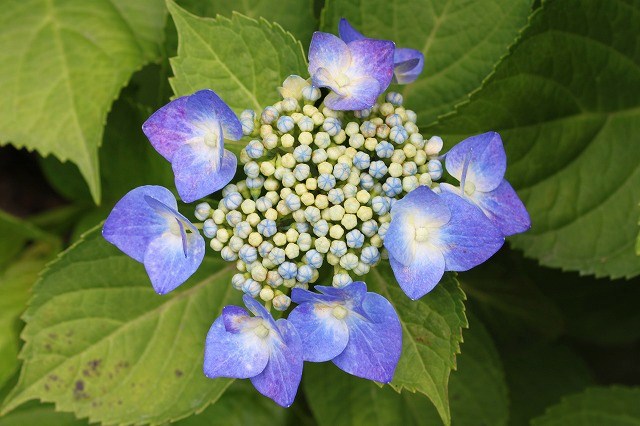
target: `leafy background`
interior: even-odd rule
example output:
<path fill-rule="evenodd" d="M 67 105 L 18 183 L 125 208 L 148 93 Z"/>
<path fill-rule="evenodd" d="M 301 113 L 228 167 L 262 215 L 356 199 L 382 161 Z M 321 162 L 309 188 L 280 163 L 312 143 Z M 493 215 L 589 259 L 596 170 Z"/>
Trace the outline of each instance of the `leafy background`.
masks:
<path fill-rule="evenodd" d="M 29 0 L 3 3 L 0 9 L 0 164 L 0 400 L 0 425 L 163 424 L 174 421 L 181 425 L 239 424 L 334 425 L 386 424 L 523 425 L 640 424 L 640 312 L 636 306 L 640 295 L 640 139 L 640 1 L 636 0 L 366 0 L 263 0 L 223 1 Z M 264 106 L 276 100 L 276 88 L 288 74 L 306 74 L 305 51 L 314 30 L 334 32 L 343 15 L 368 36 L 394 40 L 398 46 L 422 49 L 426 59 L 424 73 L 415 84 L 395 87 L 418 114 L 422 134 L 443 136 L 447 147 L 472 134 L 496 129 L 503 137 L 509 157 L 508 177 L 530 210 L 533 226 L 529 233 L 514 237 L 490 262 L 467 273 L 446 276 L 436 290 L 417 302 L 408 301 L 393 282 L 388 266 L 380 265 L 367 278 L 368 285 L 394 303 L 403 324 L 404 352 L 392 385 L 383 387 L 342 373 L 331 364 L 306 364 L 299 397 L 289 410 L 280 409 L 244 381 L 206 380 L 200 373 L 203 337 L 222 307 L 239 298 L 229 287 L 230 269 L 213 256 L 179 293 L 160 298 L 150 289 L 143 268 L 103 241 L 96 227 L 125 192 L 141 184 L 173 185 L 170 167 L 149 145 L 139 129 L 143 120 L 171 98 L 211 86 L 237 111 Z"/>

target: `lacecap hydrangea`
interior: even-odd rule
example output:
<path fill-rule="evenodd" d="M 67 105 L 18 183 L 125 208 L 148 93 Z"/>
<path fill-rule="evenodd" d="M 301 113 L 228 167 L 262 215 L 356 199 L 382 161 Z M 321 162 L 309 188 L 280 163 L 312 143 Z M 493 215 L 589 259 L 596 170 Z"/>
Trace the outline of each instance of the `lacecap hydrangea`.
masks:
<path fill-rule="evenodd" d="M 205 341 L 204 374 L 210 377 L 250 378 L 257 390 L 284 407 L 293 404 L 305 362 L 331 362 L 349 374 L 383 383 L 391 382 L 401 354 L 402 334 L 399 318 L 389 300 L 368 290 L 363 277 L 381 262 L 389 262 L 400 287 L 413 300 L 424 296 L 438 284 L 445 271 L 465 271 L 485 261 L 503 245 L 505 236 L 525 231 L 531 225 L 527 211 L 505 178 L 506 156 L 499 134 L 491 132 L 468 138 L 442 154 L 443 139 L 419 132 L 416 113 L 404 107 L 402 94 L 386 91 L 391 82 L 412 83 L 422 71 L 424 59 L 420 51 L 395 47 L 394 42 L 366 38 L 342 19 L 339 37 L 316 31 L 309 47 L 309 77 L 290 75 L 278 90 L 282 99 L 260 111 L 244 110 L 237 116 L 213 90 L 207 89 L 173 100 L 152 115 L 142 127 L 154 148 L 172 165 L 178 194 L 184 202 L 193 202 L 215 194 L 216 202 L 204 201 L 197 203 L 193 222 L 178 212 L 176 199 L 166 187 L 145 186 L 134 189 L 118 202 L 104 224 L 103 237 L 145 266 L 153 287 L 160 295 L 172 291 L 190 277 L 202 262 L 207 244 L 211 254 L 234 263 L 237 272 L 228 284 L 244 294 L 245 307 L 227 306 L 213 323 Z M 246 140 L 239 159 L 224 147 L 224 140 Z M 451 176 L 450 183 L 441 182 L 445 170 Z"/>

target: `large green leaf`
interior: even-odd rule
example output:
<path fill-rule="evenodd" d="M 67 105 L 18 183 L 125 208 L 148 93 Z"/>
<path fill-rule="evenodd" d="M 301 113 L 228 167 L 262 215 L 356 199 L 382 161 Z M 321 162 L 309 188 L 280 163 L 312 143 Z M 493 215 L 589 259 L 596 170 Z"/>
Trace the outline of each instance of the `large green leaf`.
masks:
<path fill-rule="evenodd" d="M 562 402 L 552 407 L 542 416 L 533 420 L 531 424 L 535 426 L 577 426 L 592 425 L 625 426 L 640 425 L 640 388 L 612 387 L 589 388 L 582 393 L 564 398 Z"/>
<path fill-rule="evenodd" d="M 317 28 L 317 20 L 314 15 L 314 0 L 245 0 L 241 1 L 215 0 L 179 0 L 178 3 L 193 13 L 202 16 L 214 17 L 219 14 L 230 18 L 235 11 L 255 19 L 262 17 L 271 22 L 276 22 L 299 39 L 306 50 L 310 42 L 313 31 Z"/>
<path fill-rule="evenodd" d="M 324 31 L 336 33 L 339 19 L 344 16 L 359 30 L 369 37 L 393 40 L 398 47 L 406 47 L 421 50 L 425 56 L 425 65 L 421 77 L 413 83 L 394 88 L 404 94 L 406 106 L 418 113 L 419 123 L 426 124 L 435 120 L 439 115 L 453 110 L 454 105 L 464 100 L 469 93 L 478 88 L 517 37 L 520 30 L 526 23 L 531 7 L 531 0 L 422 0 L 414 1 L 392 0 L 327 0 L 321 25 Z"/>
<path fill-rule="evenodd" d="M 22 334 L 25 344 L 20 355 L 24 362 L 19 382 L 5 402 L 3 411 L 7 412 L 27 400 L 34 399 L 55 403 L 59 410 L 72 411 L 78 416 L 106 423 L 161 423 L 181 418 L 203 409 L 222 394 L 231 381 L 226 379 L 209 380 L 202 373 L 204 340 L 208 329 L 224 305 L 234 302 L 239 295 L 229 284 L 233 270 L 219 259 L 208 258 L 193 278 L 178 291 L 166 296 L 159 296 L 152 290 L 142 265 L 129 258 L 102 238 L 100 230 L 96 229 L 88 234 L 48 268 L 34 288 L 34 294 L 24 318 L 27 324 Z"/>
<path fill-rule="evenodd" d="M 434 290 L 418 301 L 411 301 L 404 293 L 396 282 L 388 263 L 379 264 L 367 277 L 366 281 L 370 290 L 380 294 L 389 300 L 395 308 L 401 320 L 403 331 L 403 342 L 402 355 L 391 386 L 398 390 L 406 389 L 412 392 L 420 392 L 428 396 L 437 409 L 444 422 L 449 425 L 451 419 L 449 410 L 448 387 L 450 371 L 456 367 L 455 355 L 459 352 L 462 339 L 462 328 L 467 326 L 463 303 L 465 296 L 453 274 L 446 274 Z"/>
<path fill-rule="evenodd" d="M 0 268 L 2 268 L 11 260 L 22 251 L 25 245 L 31 241 L 40 241 L 48 243 L 52 249 L 59 248 L 59 242 L 56 237 L 49 234 L 41 230 L 29 222 L 18 218 L 0 210 Z"/>
<path fill-rule="evenodd" d="M 445 136 L 449 143 L 468 135 L 493 130 L 499 131 L 504 139 L 510 162 L 507 175 L 523 199 L 532 217 L 533 229 L 512 239 L 514 246 L 523 249 L 528 256 L 537 258 L 544 265 L 598 276 L 631 277 L 640 274 L 640 263 L 634 252 L 640 196 L 640 144 L 634 142 L 640 132 L 640 40 L 637 36 L 636 24 L 640 19 L 640 0 L 615 0 L 604 2 L 583 2 L 578 0 L 544 1 L 519 42 L 478 92 L 471 96 L 471 101 L 427 131 Z M 611 25 L 603 25 L 602 16 L 612 17 Z"/>
<path fill-rule="evenodd" d="M 423 394 L 405 391 L 398 393 L 386 386 L 381 388 L 369 381 L 351 376 L 328 364 L 319 364 L 307 363 L 305 367 L 303 385 L 311 407 L 320 426 L 361 425 L 411 425 L 440 424 L 441 420 L 433 405 L 429 403 Z M 465 340 L 462 346 L 462 354 L 458 356 L 458 370 L 451 375 L 449 393 L 451 404 L 451 415 L 453 424 L 462 426 L 484 424 L 497 426 L 506 424 L 508 413 L 507 388 L 501 362 L 490 336 L 478 320 L 472 317 L 469 330 L 464 333 Z"/>
<path fill-rule="evenodd" d="M 294 74 L 303 75 L 307 72 L 305 59 L 301 44 L 277 24 L 272 24 L 263 19 L 259 21 L 235 13 L 230 20 L 220 15 L 217 19 L 203 18 L 192 15 L 169 0 L 167 4 L 178 31 L 179 41 L 178 56 L 170 60 L 175 76 L 170 80 L 176 96 L 186 95 L 205 88 L 213 89 L 237 113 L 248 108 L 258 110 L 276 101 L 279 96 L 277 89 L 288 75 Z M 237 152 L 245 144 L 241 142 L 228 143 Z"/>
<path fill-rule="evenodd" d="M 69 413 L 56 412 L 53 406 L 47 404 L 29 403 L 10 413 L 4 416 L 0 417 L 0 426 L 27 426 L 31 425 L 44 426 L 87 426 L 90 424 L 83 420 L 78 420 L 73 414 Z"/>
<path fill-rule="evenodd" d="M 37 151 L 44 156 L 52 154 L 63 161 L 70 160 L 76 164 L 89 185 L 94 200 L 100 201 L 100 183 L 97 150 L 101 142 L 104 123 L 111 104 L 134 71 L 146 63 L 159 57 L 166 13 L 162 0 L 96 0 L 89 2 L 82 0 L 27 0 L 4 3 L 0 20 L 0 91 L 3 95 L 0 99 L 0 143 L 12 143 L 17 146 Z"/>

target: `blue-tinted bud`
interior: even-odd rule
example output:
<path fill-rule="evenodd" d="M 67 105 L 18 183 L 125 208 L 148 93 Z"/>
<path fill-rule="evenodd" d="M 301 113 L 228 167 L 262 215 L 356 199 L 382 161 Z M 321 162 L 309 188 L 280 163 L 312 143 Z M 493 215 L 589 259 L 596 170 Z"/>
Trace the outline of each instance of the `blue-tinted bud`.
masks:
<path fill-rule="evenodd" d="M 246 279 L 242 286 L 242 291 L 252 296 L 253 297 L 257 297 L 259 294 L 262 287 L 258 282 L 250 278 Z"/>
<path fill-rule="evenodd" d="M 411 161 L 403 163 L 403 174 L 406 176 L 412 176 L 416 174 L 417 174 L 417 166 L 415 162 Z"/>
<path fill-rule="evenodd" d="M 364 118 L 368 117 L 371 113 L 371 109 L 369 108 L 370 109 L 366 109 L 355 111 L 353 112 L 355 117 L 360 118 Z"/>
<path fill-rule="evenodd" d="M 269 254 L 268 258 L 273 264 L 278 265 L 282 264 L 285 260 L 286 254 L 284 250 L 284 249 L 278 247 L 274 247 Z"/>
<path fill-rule="evenodd" d="M 312 279 L 313 275 L 313 269 L 311 266 L 307 265 L 303 265 L 298 268 L 296 279 L 297 281 L 303 283 L 307 283 Z"/>
<path fill-rule="evenodd" d="M 389 136 L 389 138 L 397 144 L 401 144 L 405 142 L 408 138 L 408 133 L 404 127 L 402 126 L 394 126 L 393 128 L 392 126 Z"/>
<path fill-rule="evenodd" d="M 293 174 L 297 181 L 302 182 L 303 182 L 309 177 L 310 173 L 310 168 L 308 164 L 297 164 L 293 171 Z"/>
<path fill-rule="evenodd" d="M 380 254 L 378 249 L 374 246 L 368 246 L 363 248 L 361 253 L 360 260 L 364 263 L 368 265 L 373 265 L 378 262 L 380 258 Z"/>
<path fill-rule="evenodd" d="M 383 161 L 379 160 L 371 162 L 369 169 L 369 174 L 374 178 L 379 179 L 381 178 L 387 173 L 388 169 L 386 165 Z"/>
<path fill-rule="evenodd" d="M 385 194 L 389 197 L 394 197 L 402 192 L 402 183 L 400 179 L 395 177 L 389 177 L 385 182 L 382 187 Z"/>
<path fill-rule="evenodd" d="M 401 106 L 403 102 L 403 97 L 400 93 L 394 92 L 388 92 L 386 96 L 386 101 L 396 106 Z"/>
<path fill-rule="evenodd" d="M 327 197 L 330 203 L 335 204 L 333 205 L 340 204 L 345 200 L 344 191 L 340 188 L 333 188 L 328 192 Z"/>
<path fill-rule="evenodd" d="M 245 277 L 243 276 L 244 275 L 239 273 L 232 276 L 231 283 L 234 289 L 238 290 L 242 290 L 242 287 L 245 281 Z"/>
<path fill-rule="evenodd" d="M 371 201 L 371 207 L 374 212 L 375 213 L 379 215 L 383 215 L 387 213 L 389 211 L 390 207 L 388 200 L 384 197 L 380 196 L 375 196 Z"/>
<path fill-rule="evenodd" d="M 232 210 L 226 214 L 226 220 L 229 225 L 234 226 L 235 226 L 242 221 L 242 213 L 236 210 Z"/>
<path fill-rule="evenodd" d="M 267 258 L 269 254 L 274 247 L 274 246 L 271 242 L 267 241 L 263 241 L 258 247 L 258 254 L 263 258 Z"/>
<path fill-rule="evenodd" d="M 345 198 L 351 198 L 355 197 L 358 191 L 358 187 L 352 184 L 348 183 L 343 186 L 342 190 L 344 194 Z"/>
<path fill-rule="evenodd" d="M 222 203 L 225 208 L 229 210 L 234 210 L 238 208 L 241 204 L 243 200 L 243 198 L 241 194 L 237 192 L 232 192 L 228 194 L 222 199 Z"/>
<path fill-rule="evenodd" d="M 310 117 L 304 116 L 298 122 L 298 126 L 301 131 L 305 131 L 309 132 L 313 130 L 314 126 L 314 122 L 313 121 Z"/>
<path fill-rule="evenodd" d="M 314 151 L 312 155 L 312 162 L 316 164 L 319 164 L 327 160 L 328 156 L 326 151 L 324 149 L 320 148 Z"/>
<path fill-rule="evenodd" d="M 203 232 L 206 238 L 214 238 L 218 230 L 218 227 L 213 220 L 214 219 L 208 219 L 204 221 L 203 228 Z"/>
<path fill-rule="evenodd" d="M 318 88 L 311 86 L 307 86 L 302 89 L 302 95 L 305 100 L 313 102 L 317 101 L 320 98 L 321 94 L 320 90 Z"/>
<path fill-rule="evenodd" d="M 357 152 L 353 159 L 353 164 L 357 169 L 362 170 L 366 170 L 370 165 L 370 158 L 369 154 L 359 151 L 361 152 Z"/>
<path fill-rule="evenodd" d="M 310 206 L 305 209 L 304 214 L 305 218 L 309 223 L 314 224 L 320 220 L 321 218 L 321 213 L 319 209 L 314 206 Z M 315 227 L 314 225 L 314 229 L 315 231 Z"/>
<path fill-rule="evenodd" d="M 261 188 L 264 184 L 264 177 L 260 176 L 256 178 L 247 178 L 245 181 L 247 188 L 252 189 L 257 189 Z"/>
<path fill-rule="evenodd" d="M 321 237 L 325 236 L 328 232 L 329 230 L 329 226 L 327 221 L 323 219 L 321 219 L 316 222 L 313 227 L 313 231 L 316 236 Z"/>
<path fill-rule="evenodd" d="M 317 132 L 314 138 L 314 142 L 318 147 L 323 149 L 329 147 L 331 143 L 331 139 L 328 133 L 324 132 Z"/>
<path fill-rule="evenodd" d="M 338 274 L 334 275 L 332 283 L 333 286 L 339 288 L 345 287 L 353 281 L 349 274 L 343 273 Z"/>
<path fill-rule="evenodd" d="M 291 172 L 287 172 L 283 174 L 281 182 L 282 182 L 283 186 L 287 187 L 291 187 L 295 185 L 297 181 L 296 180 L 295 175 Z"/>
<path fill-rule="evenodd" d="M 242 118 L 240 121 L 243 135 L 247 136 L 253 133 L 255 126 L 255 122 L 253 118 Z M 258 157 L 254 157 L 252 158 L 256 158 Z"/>
<path fill-rule="evenodd" d="M 325 191 L 328 191 L 333 188 L 336 184 L 336 180 L 334 176 L 330 174 L 325 174 L 320 175 L 317 180 L 318 189 L 319 188 Z"/>
<path fill-rule="evenodd" d="M 366 121 L 361 124 L 360 129 L 361 132 L 364 137 L 374 137 L 376 134 L 377 127 L 373 122 L 369 121 Z"/>
<path fill-rule="evenodd" d="M 362 224 L 361 229 L 362 232 L 365 236 L 370 237 L 374 236 L 377 233 L 378 229 L 378 225 L 376 221 L 372 220 L 368 220 Z"/>
<path fill-rule="evenodd" d="M 240 114 L 240 118 L 243 119 L 249 119 L 254 120 L 255 118 L 255 111 L 251 109 L 244 109 Z"/>
<path fill-rule="evenodd" d="M 367 173 L 363 173 L 360 177 L 360 185 L 363 189 L 368 190 L 369 190 L 373 187 L 375 183 L 373 177 Z"/>
<path fill-rule="evenodd" d="M 262 235 L 268 238 L 269 237 L 274 236 L 277 231 L 277 227 L 275 221 L 268 219 L 264 219 L 258 223 L 257 228 L 258 232 Z"/>
<path fill-rule="evenodd" d="M 356 229 L 355 229 L 346 234 L 346 243 L 348 247 L 353 248 L 361 248 L 364 243 L 364 238 L 365 240 L 363 233 Z"/>
<path fill-rule="evenodd" d="M 433 180 L 437 180 L 441 178 L 442 176 L 443 171 L 441 162 L 438 160 L 430 160 L 427 164 L 427 168 L 432 179 Z"/>
<path fill-rule="evenodd" d="M 378 230 L 378 234 L 382 239 L 385 236 L 390 224 L 390 222 L 385 222 L 380 225 Z"/>
<path fill-rule="evenodd" d="M 349 165 L 348 164 L 339 162 L 334 166 L 333 170 L 333 174 L 335 178 L 341 181 L 343 181 L 349 178 L 350 173 L 351 169 Z"/>
<path fill-rule="evenodd" d="M 244 221 L 242 221 L 235 226 L 234 230 L 234 234 L 243 239 L 246 239 L 252 231 L 251 226 L 248 222 Z"/>
<path fill-rule="evenodd" d="M 285 199 L 285 204 L 289 210 L 294 211 L 300 209 L 301 205 L 300 197 L 297 195 L 292 193 L 288 195 Z"/>
<path fill-rule="evenodd" d="M 270 124 L 279 117 L 279 113 L 277 109 L 276 108 L 272 106 L 267 106 L 263 111 L 261 115 L 261 120 L 266 124 Z"/>
<path fill-rule="evenodd" d="M 244 244 L 240 249 L 238 255 L 242 261 L 246 262 L 245 263 L 249 264 L 257 260 L 257 249 L 249 244 Z"/>
<path fill-rule="evenodd" d="M 324 131 L 330 135 L 331 136 L 335 136 L 340 132 L 341 128 L 341 124 L 339 119 L 333 117 L 330 117 L 326 118 L 322 126 Z"/>
<path fill-rule="evenodd" d="M 224 246 L 220 253 L 223 260 L 228 261 L 233 261 L 237 260 L 238 256 L 237 255 L 229 246 Z"/>
<path fill-rule="evenodd" d="M 278 272 L 283 279 L 292 279 L 296 277 L 297 275 L 297 271 L 298 269 L 295 263 L 289 262 L 283 262 L 278 268 Z"/>
<path fill-rule="evenodd" d="M 305 233 L 309 231 L 310 227 L 309 223 L 305 222 L 299 222 L 295 224 L 296 230 L 300 233 Z"/>
<path fill-rule="evenodd" d="M 341 257 L 345 255 L 347 251 L 347 244 L 343 241 L 339 240 L 335 240 L 331 242 L 330 250 L 328 251 L 334 255 L 338 257 Z"/>
<path fill-rule="evenodd" d="M 250 161 L 244 165 L 243 169 L 247 177 L 252 178 L 257 178 L 260 174 L 260 168 L 258 164 L 254 161 Z"/>
<path fill-rule="evenodd" d="M 264 196 L 262 196 L 256 200 L 256 209 L 261 212 L 265 212 L 270 208 L 274 205 L 273 204 L 270 199 Z"/>
<path fill-rule="evenodd" d="M 296 161 L 300 163 L 304 163 L 308 162 L 311 158 L 312 154 L 312 150 L 309 146 L 305 145 L 300 145 L 295 148 L 293 152 L 293 156 Z"/>
<path fill-rule="evenodd" d="M 253 140 L 249 142 L 245 148 L 245 150 L 250 158 L 255 159 L 260 158 L 264 153 L 264 147 L 262 143 L 257 140 Z"/>
<path fill-rule="evenodd" d="M 287 116 L 283 116 L 278 119 L 277 123 L 277 127 L 280 132 L 285 133 L 289 132 L 290 131 L 294 128 L 295 124 L 294 120 L 291 117 Z"/>
<path fill-rule="evenodd" d="M 394 148 L 392 144 L 386 141 L 382 141 L 376 146 L 375 150 L 378 157 L 383 158 L 390 158 L 393 156 Z"/>
<path fill-rule="evenodd" d="M 195 217 L 199 220 L 203 221 L 207 219 L 211 213 L 212 210 L 210 205 L 208 203 L 204 202 L 203 203 L 199 203 L 196 207 L 195 212 Z"/>
<path fill-rule="evenodd" d="M 401 126 L 402 124 L 402 118 L 397 114 L 393 114 L 388 116 L 385 120 L 385 122 L 388 126 L 392 128 L 396 126 Z"/>
<path fill-rule="evenodd" d="M 287 295 L 283 294 L 279 294 L 272 299 L 273 308 L 279 311 L 285 311 L 290 306 L 291 300 Z"/>
<path fill-rule="evenodd" d="M 323 256 L 316 250 L 314 249 L 307 252 L 304 257 L 305 261 L 312 267 L 316 269 L 318 269 L 322 266 L 323 262 Z"/>

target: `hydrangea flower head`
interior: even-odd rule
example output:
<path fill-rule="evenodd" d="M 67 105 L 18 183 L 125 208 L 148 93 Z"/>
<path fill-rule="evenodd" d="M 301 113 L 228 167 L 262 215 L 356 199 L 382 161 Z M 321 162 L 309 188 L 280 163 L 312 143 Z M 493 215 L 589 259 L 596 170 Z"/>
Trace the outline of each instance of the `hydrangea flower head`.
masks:
<path fill-rule="evenodd" d="M 424 64 L 424 56 L 421 51 L 415 49 L 405 48 L 396 48 L 394 51 L 394 68 L 393 83 L 407 84 L 416 80 L 423 70 Z M 342 18 L 339 23 L 339 34 L 341 39 L 348 43 L 353 41 L 367 39 L 364 35 L 359 32 L 349 23 L 347 19 Z"/>
<path fill-rule="evenodd" d="M 186 202 L 191 202 L 211 194 L 226 185 L 235 175 L 237 162 L 235 155 L 224 148 L 224 138 L 238 141 L 243 135 L 241 123 L 230 108 L 211 90 L 201 90 L 191 95 L 178 98 L 156 111 L 143 125 L 143 131 L 155 149 L 171 163 L 174 172 L 176 187 L 181 198 Z"/>
<path fill-rule="evenodd" d="M 175 198 L 168 189 L 158 186 L 142 186 L 131 191 L 118 202 L 106 220 L 102 232 L 105 239 L 139 262 L 143 263 L 156 292 L 160 294 L 164 294 L 173 290 L 189 278 L 197 269 L 203 260 L 205 249 L 204 239 L 190 221 L 178 212 Z"/>
<path fill-rule="evenodd" d="M 392 219 L 384 240 L 384 246 L 388 250 L 390 263 L 399 284 L 406 294 L 414 300 L 423 296 L 434 288 L 442 277 L 445 271 L 464 271 L 482 263 L 494 254 L 504 243 L 504 238 L 501 234 L 475 205 L 467 202 L 457 195 L 446 192 L 439 194 L 424 186 L 420 186 L 393 205 L 391 212 Z"/>
<path fill-rule="evenodd" d="M 529 214 L 513 188 L 504 178 L 506 167 L 506 154 L 499 134 L 495 132 L 489 132 L 479 135 L 470 137 L 453 147 L 446 155 L 445 167 L 449 173 L 460 181 L 460 188 L 447 184 L 440 185 L 443 190 L 456 193 L 465 197 L 479 207 L 505 237 L 526 231 L 531 226 Z"/>
<path fill-rule="evenodd" d="M 289 320 L 300 333 L 302 340 L 303 356 L 306 361 L 318 362 L 331 361 L 340 368 L 350 374 L 384 383 L 391 381 L 401 353 L 402 339 L 401 325 L 395 310 L 389 301 L 376 293 L 368 292 L 364 282 L 358 281 L 341 288 L 315 286 L 316 293 L 298 288 L 292 290 L 292 300 L 299 305 L 289 314 Z"/>
<path fill-rule="evenodd" d="M 209 331 L 206 340 L 204 360 L 204 373 L 208 378 L 227 377 L 244 379 L 249 377 L 258 391 L 286 408 L 293 403 L 302 375 L 303 362 L 301 341 L 297 331 L 289 321 L 282 319 L 275 321 L 265 307 L 246 294 L 243 299 L 246 306 L 255 316 L 251 317 L 244 308 L 232 305 L 224 308 L 221 316 L 216 319 Z"/>
<path fill-rule="evenodd" d="M 360 110 L 371 107 L 375 103 L 377 98 L 390 85 L 393 75 L 393 57 L 395 46 L 393 42 L 381 40 L 368 39 L 358 40 L 348 43 L 329 33 L 315 32 L 312 39 L 309 51 L 309 70 L 314 86 L 332 89 L 323 102 L 327 107 L 336 110 Z"/>

